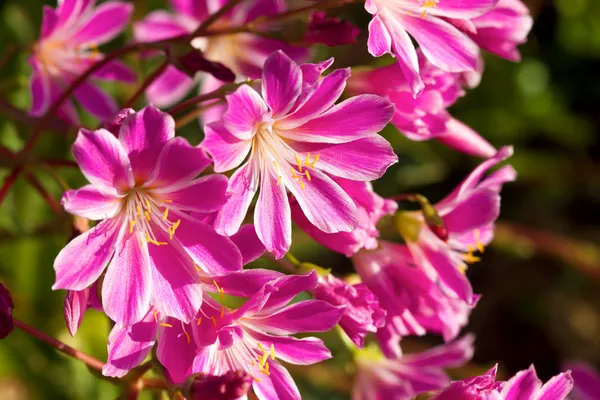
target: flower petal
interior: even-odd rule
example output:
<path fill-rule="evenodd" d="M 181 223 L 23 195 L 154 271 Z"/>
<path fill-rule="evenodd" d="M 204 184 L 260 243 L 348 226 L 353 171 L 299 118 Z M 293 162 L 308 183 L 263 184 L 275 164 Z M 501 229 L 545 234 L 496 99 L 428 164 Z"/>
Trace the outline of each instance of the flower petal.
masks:
<path fill-rule="evenodd" d="M 475 191 L 466 199 L 462 201 L 449 213 L 444 216 L 443 219 L 447 229 L 452 234 L 460 234 L 472 232 L 476 229 L 484 227 L 493 223 L 498 217 L 500 213 L 500 197 L 497 191 L 483 188 Z"/>
<path fill-rule="evenodd" d="M 272 114 L 275 119 L 286 114 L 293 106 L 295 101 L 301 92 L 302 86 L 302 73 L 300 67 L 282 51 L 278 50 L 269 56 L 265 62 L 263 67 L 262 80 L 262 95 L 271 110 Z"/>
<path fill-rule="evenodd" d="M 145 18 L 134 23 L 133 27 L 134 37 L 136 42 L 152 42 L 184 35 L 191 32 L 195 28 L 187 23 L 188 20 L 164 11 L 154 11 L 146 15 Z"/>
<path fill-rule="evenodd" d="M 136 83 L 136 76 L 134 71 L 129 68 L 126 64 L 118 60 L 114 60 L 109 62 L 105 65 L 98 71 L 93 74 L 93 77 L 97 79 L 109 81 L 117 81 L 129 83 Z"/>
<path fill-rule="evenodd" d="M 82 322 L 85 312 L 88 308 L 89 288 L 79 291 L 68 291 L 64 300 L 64 316 L 69 333 L 74 336 Z"/>
<path fill-rule="evenodd" d="M 570 372 L 566 372 L 555 376 L 545 383 L 537 394 L 534 400 L 561 400 L 565 399 L 567 395 L 571 392 L 574 382 L 573 378 Z"/>
<path fill-rule="evenodd" d="M 74 95 L 77 100 L 83 107 L 85 109 L 102 121 L 107 121 L 114 117 L 117 112 L 118 108 L 116 101 L 100 88 L 90 83 L 82 83 L 75 90 Z"/>
<path fill-rule="evenodd" d="M 534 367 L 532 365 L 529 369 L 518 372 L 512 379 L 508 380 L 502 389 L 501 394 L 503 400 L 535 400 L 535 395 L 542 386 L 542 382 L 537 377 Z"/>
<path fill-rule="evenodd" d="M 51 94 L 50 93 L 50 86 L 49 77 L 44 72 L 40 71 L 36 64 L 33 64 L 33 69 L 30 81 L 30 90 L 32 97 L 32 102 L 30 110 L 32 115 L 39 116 L 46 112 L 49 106 Z"/>
<path fill-rule="evenodd" d="M 195 341 L 191 340 L 192 333 L 189 326 L 184 326 L 180 321 L 170 318 L 164 322 L 172 326 L 170 327 L 164 326 L 159 328 L 159 337 L 157 349 L 157 357 L 160 362 L 166 369 L 170 378 L 176 383 L 181 383 L 190 375 L 193 362 L 197 349 Z"/>
<path fill-rule="evenodd" d="M 201 144 L 211 156 L 214 162 L 214 172 L 224 172 L 237 167 L 242 163 L 250 151 L 252 142 L 249 140 L 240 140 L 229 131 L 224 125 L 222 121 L 217 121 L 205 125 L 205 137 Z"/>
<path fill-rule="evenodd" d="M 305 332 L 324 332 L 329 330 L 335 326 L 344 313 L 344 307 L 336 307 L 324 301 L 318 300 L 305 300 L 291 305 L 273 314 L 263 317 L 255 317 L 251 318 L 252 324 L 267 332 L 279 335 L 284 335 Z"/>
<path fill-rule="evenodd" d="M 369 33 L 368 40 L 368 52 L 375 57 L 379 57 L 391 52 L 392 40 L 391 36 L 381 18 L 377 15 L 375 15 L 369 24 L 368 29 Z"/>
<path fill-rule="evenodd" d="M 226 176 L 217 174 L 213 174 L 200 177 L 187 186 L 172 192 L 161 192 L 165 198 L 172 201 L 172 206 L 181 210 L 208 213 L 218 211 L 226 202 L 229 197 L 226 192 L 228 184 L 228 180 Z"/>
<path fill-rule="evenodd" d="M 330 178 L 316 168 L 305 168 L 310 171 L 311 180 L 305 183 L 303 188 L 300 184 L 298 180 L 292 180 L 285 175 L 286 186 L 290 189 L 308 220 L 319 229 L 327 233 L 349 232 L 356 228 L 357 224 L 357 209 L 355 204 L 345 192 Z"/>
<path fill-rule="evenodd" d="M 427 12 L 432 15 L 441 16 L 449 18 L 462 19 L 471 19 L 479 16 L 491 10 L 500 0 L 461 0 L 463 1 L 443 2 L 438 2 L 435 7 L 430 8 Z"/>
<path fill-rule="evenodd" d="M 446 122 L 446 132 L 436 137 L 436 139 L 448 146 L 463 153 L 480 157 L 488 158 L 493 156 L 497 150 L 486 140 L 476 132 L 465 124 L 453 118 L 452 118 Z"/>
<path fill-rule="evenodd" d="M 97 280 L 107 265 L 113 254 L 119 238 L 118 229 L 113 220 L 105 220 L 86 232 L 78 236 L 66 245 L 59 253 L 54 262 L 54 268 L 56 272 L 56 280 L 52 288 L 54 290 L 60 289 L 79 290 L 83 290 Z"/>
<path fill-rule="evenodd" d="M 227 202 L 219 212 L 216 218 L 214 225 L 217 232 L 229 236 L 235 234 L 239 229 L 246 215 L 249 206 L 258 188 L 258 172 L 253 163 L 249 161 L 241 167 L 233 174 L 229 180 L 228 193 L 232 194 L 229 198 Z"/>
<path fill-rule="evenodd" d="M 233 296 L 245 297 L 249 298 L 257 292 L 269 281 L 282 277 L 284 275 L 276 271 L 264 269 L 245 269 L 238 271 L 230 272 L 224 275 L 212 277 L 208 283 L 211 284 L 213 279 L 220 287 L 225 289 L 226 293 Z"/>
<path fill-rule="evenodd" d="M 43 16 L 41 29 L 40 34 L 40 38 L 45 38 L 51 34 L 54 30 L 58 21 L 58 15 L 55 9 L 54 9 L 49 6 L 45 5 L 43 8 Z"/>
<path fill-rule="evenodd" d="M 183 219 L 177 231 L 175 236 L 195 263 L 203 270 L 208 273 L 214 275 L 219 275 L 234 271 L 242 270 L 242 257 L 239 251 L 233 242 L 228 238 L 220 235 L 209 225 L 203 222 L 190 219 Z"/>
<path fill-rule="evenodd" d="M 384 98 L 374 95 L 366 94 L 353 97 L 333 107 L 323 114 L 294 129 L 277 131 L 281 136 L 293 140 L 317 143 L 343 143 L 363 138 L 381 131 L 393 117 L 395 110 L 394 105 Z"/>
<path fill-rule="evenodd" d="M 146 94 L 148 101 L 155 106 L 163 108 L 172 106 L 184 98 L 196 85 L 194 81 L 190 76 L 183 72 L 179 71 L 176 67 L 169 65 L 166 69 L 147 89 Z"/>
<path fill-rule="evenodd" d="M 331 352 L 324 344 L 322 340 L 314 337 L 298 338 L 287 336 L 276 336 L 263 333 L 244 328 L 255 340 L 259 342 L 267 349 L 273 344 L 277 358 L 285 362 L 297 365 L 310 365 L 332 358 Z"/>
<path fill-rule="evenodd" d="M 148 312 L 140 322 L 124 328 L 117 325 L 114 326 L 110 333 L 108 341 L 108 357 L 107 362 L 103 368 L 102 372 L 104 376 L 119 378 L 124 376 L 132 369 L 140 365 L 150 353 L 155 342 L 158 325 L 154 320 L 152 312 Z"/>
<path fill-rule="evenodd" d="M 92 185 L 86 185 L 79 189 L 66 191 L 62 198 L 61 203 L 68 213 L 92 220 L 101 220 L 111 218 L 120 210 L 121 204 L 121 198 L 107 195 L 99 191 Z"/>
<path fill-rule="evenodd" d="M 258 237 L 265 246 L 266 250 L 273 253 L 276 258 L 282 258 L 288 250 L 291 244 L 291 212 L 286 193 L 285 186 L 281 183 L 277 185 L 277 180 L 272 174 L 270 169 L 264 169 L 261 178 L 261 188 L 254 214 L 254 223 Z"/>
<path fill-rule="evenodd" d="M 263 120 L 263 118 L 267 112 L 267 106 L 264 101 L 256 91 L 248 85 L 243 85 L 237 89 L 234 93 L 226 96 L 228 108 L 223 117 L 224 124 L 231 134 L 241 140 L 247 140 L 251 138 L 257 127 Z"/>
<path fill-rule="evenodd" d="M 150 299 L 153 292 L 147 243 L 140 235 L 133 233 L 124 239 L 121 246 L 117 249 L 105 276 L 102 287 L 102 300 L 105 312 L 117 325 L 128 326 L 140 321 L 146 314 L 150 306 Z"/>
<path fill-rule="evenodd" d="M 254 391 L 259 400 L 271 400 L 275 399 L 280 400 L 300 400 L 301 396 L 293 379 L 287 370 L 277 362 L 275 361 L 269 363 L 270 365 L 270 376 L 262 375 L 260 377 L 260 382 L 255 381 L 253 384 Z"/>
<path fill-rule="evenodd" d="M 266 250 L 263 244 L 258 237 L 254 225 L 250 224 L 242 225 L 238 232 L 230 237 L 230 238 L 238 248 L 242 255 L 243 259 L 243 266 L 257 259 L 263 255 Z"/>
<path fill-rule="evenodd" d="M 147 106 L 139 112 L 131 114 L 124 119 L 121 125 L 118 138 L 128 155 L 137 178 L 145 177 L 155 168 L 157 160 L 166 142 L 173 138 L 175 134 L 175 123 L 172 117 L 168 114 L 162 112 L 156 108 L 151 106 Z"/>
<path fill-rule="evenodd" d="M 127 190 L 134 185 L 131 165 L 124 148 L 114 135 L 105 129 L 100 129 L 92 132 L 81 128 L 73 145 L 72 150 L 75 159 L 79 165 L 82 172 L 89 182 L 105 193 L 114 195 Z"/>
<path fill-rule="evenodd" d="M 121 33 L 127 25 L 133 11 L 133 4 L 118 2 L 106 2 L 97 7 L 87 22 L 83 24 L 82 28 L 78 32 L 74 34 L 71 40 L 76 43 L 92 43 L 95 45 L 100 45 L 109 41 Z"/>

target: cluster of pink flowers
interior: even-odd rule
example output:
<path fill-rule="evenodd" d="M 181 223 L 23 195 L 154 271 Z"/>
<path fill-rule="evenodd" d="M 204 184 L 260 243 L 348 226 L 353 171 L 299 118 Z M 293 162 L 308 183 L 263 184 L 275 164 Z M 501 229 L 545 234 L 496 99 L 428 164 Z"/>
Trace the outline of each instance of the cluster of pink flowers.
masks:
<path fill-rule="evenodd" d="M 229 8 L 226 0 L 170 0 L 172 11 L 155 10 L 133 24 L 135 43 L 174 42 L 210 62 L 222 65 L 233 73 L 237 88 L 201 113 L 203 140 L 197 147 L 177 135 L 174 117 L 156 107 L 175 106 L 197 86 L 203 95 L 225 86 L 218 74 L 184 72 L 177 63 L 171 63 L 146 87 L 147 106 L 140 110 L 122 109 L 94 81 L 98 80 L 137 81 L 134 72 L 121 61 L 111 61 L 72 91 L 74 99 L 105 124 L 98 130 L 80 129 L 71 151 L 89 185 L 65 193 L 61 203 L 68 213 L 96 222 L 94 226 L 68 243 L 54 260 L 56 279 L 53 289 L 66 289 L 65 316 L 70 333 L 75 334 L 88 308 L 100 309 L 115 323 L 108 339 L 108 358 L 102 373 L 120 378 L 141 364 L 153 349 L 170 386 L 188 389 L 190 398 L 211 398 L 211 392 L 219 391 L 221 398 L 244 398 L 250 387 L 260 400 L 298 399 L 302 396 L 284 364 L 309 365 L 333 357 L 321 338 L 294 334 L 327 331 L 337 325 L 349 341 L 356 364 L 354 399 L 409 399 L 424 392 L 437 391 L 436 399 L 563 399 L 573 384 L 567 372 L 542 385 L 531 368 L 506 382 L 494 382 L 495 369 L 482 376 L 452 383 L 442 368 L 462 365 L 473 356 L 473 336 L 457 338 L 481 296 L 474 293 L 466 272 L 492 240 L 499 212 L 501 187 L 517 177 L 509 164 L 489 171 L 513 155 L 511 145 L 496 149 L 481 135 L 451 116 L 447 109 L 480 80 L 483 69 L 480 48 L 513 61 L 520 59 L 516 47 L 525 41 L 533 20 L 521 0 L 366 0 L 365 9 L 373 16 L 368 28 L 368 50 L 376 58 L 390 53 L 399 63 L 368 69 L 331 69 L 334 58 L 309 63 L 309 50 L 287 43 L 267 29 L 261 32 L 233 28 L 275 18 L 287 10 L 279 0 L 246 0 Z M 31 113 L 42 116 L 78 76 L 104 57 L 96 48 L 124 31 L 134 10 L 131 3 L 106 2 L 96 7 L 93 0 L 60 0 L 56 10 L 46 6 L 40 39 L 32 48 Z M 435 139 L 458 151 L 485 159 L 447 196 L 434 204 L 419 195 L 399 194 L 398 199 L 411 199 L 421 205 L 421 211 L 398 211 L 397 200 L 379 197 L 370 183 L 382 177 L 399 158 L 381 132 L 390 122 L 407 138 L 417 141 Z M 308 263 L 298 263 L 288 275 L 268 269 L 243 268 L 263 255 L 275 264 L 287 254 L 294 240 L 293 223 L 320 244 L 351 259 L 358 275 L 345 280 Z M 319 11 L 313 14 L 305 36 L 305 43 L 345 44 L 355 41 L 359 32 L 355 26 Z M 440 334 L 445 344 L 420 353 L 402 354 L 403 337 Z M 380 240 L 379 220 L 393 221 L 400 240 Z M 79 117 L 69 98 L 58 109 L 58 116 L 77 126 Z M 191 36 L 206 22 L 227 33 Z M 228 296 L 244 299 L 232 305 Z"/>

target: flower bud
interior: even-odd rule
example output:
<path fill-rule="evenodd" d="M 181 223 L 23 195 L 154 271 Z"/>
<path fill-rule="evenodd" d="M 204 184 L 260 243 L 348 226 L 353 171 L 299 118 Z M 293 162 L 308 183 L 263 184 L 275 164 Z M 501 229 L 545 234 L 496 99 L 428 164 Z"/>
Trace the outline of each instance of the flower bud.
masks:
<path fill-rule="evenodd" d="M 218 62 L 211 61 L 205 58 L 202 52 L 198 50 L 193 50 L 177 58 L 178 66 L 182 68 L 188 74 L 193 77 L 197 72 L 202 71 L 210 74 L 220 81 L 229 83 L 235 81 L 235 74 L 226 66 Z"/>
<path fill-rule="evenodd" d="M 3 339 L 7 337 L 13 329 L 13 322 L 12 311 L 14 308 L 11 295 L 9 291 L 0 283 L 0 339 Z"/>
<path fill-rule="evenodd" d="M 230 371 L 224 375 L 218 376 L 207 375 L 202 373 L 192 375 L 188 378 L 187 387 L 187 394 L 186 398 L 189 400 L 234 400 L 246 396 L 252 384 L 252 377 L 243 371 L 239 370 L 237 371 Z"/>
<path fill-rule="evenodd" d="M 360 32 L 360 29 L 348 21 L 343 21 L 337 18 L 327 17 L 325 12 L 320 11 L 312 13 L 311 19 L 306 32 L 304 40 L 308 43 L 315 44 L 324 44 L 331 47 L 356 43 L 356 39 Z"/>

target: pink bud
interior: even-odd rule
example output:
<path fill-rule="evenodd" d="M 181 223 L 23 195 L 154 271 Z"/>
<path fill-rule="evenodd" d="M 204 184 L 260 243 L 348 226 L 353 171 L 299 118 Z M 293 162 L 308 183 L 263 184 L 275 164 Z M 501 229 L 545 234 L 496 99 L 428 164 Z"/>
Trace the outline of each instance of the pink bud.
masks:
<path fill-rule="evenodd" d="M 240 398 L 246 395 L 251 387 L 252 381 L 252 377 L 240 370 L 238 371 L 231 371 L 221 376 L 216 376 L 201 374 L 193 375 L 189 377 L 188 390 L 188 394 L 187 398 L 190 400 L 231 400 Z"/>
<path fill-rule="evenodd" d="M 356 39 L 360 32 L 360 29 L 348 21 L 343 21 L 337 18 L 328 18 L 325 12 L 315 12 L 311 15 L 311 19 L 304 39 L 307 43 L 318 44 L 324 44 L 331 47 L 356 43 Z"/>
<path fill-rule="evenodd" d="M 13 322 L 12 311 L 14 308 L 14 306 L 10 292 L 0 283 L 0 339 L 3 339 L 7 337 L 13 329 Z"/>

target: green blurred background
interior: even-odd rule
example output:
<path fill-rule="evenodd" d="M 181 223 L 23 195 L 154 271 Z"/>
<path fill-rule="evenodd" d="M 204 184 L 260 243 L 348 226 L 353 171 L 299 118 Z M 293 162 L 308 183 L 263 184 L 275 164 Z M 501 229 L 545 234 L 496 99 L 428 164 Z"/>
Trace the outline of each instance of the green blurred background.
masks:
<path fill-rule="evenodd" d="M 522 47 L 523 61 L 517 65 L 486 54 L 486 69 L 482 83 L 451 109 L 453 115 L 469 124 L 495 145 L 514 144 L 516 152 L 511 162 L 520 175 L 518 181 L 505 187 L 496 240 L 487 250 L 482 261 L 468 271 L 476 292 L 484 294 L 466 330 L 477 333 L 477 349 L 473 364 L 455 375 L 481 372 L 475 365 L 484 368 L 499 360 L 504 374 L 511 374 L 533 363 L 544 380 L 559 371 L 563 360 L 582 359 L 600 367 L 600 147 L 598 139 L 600 120 L 600 3 L 596 0 L 528 0 L 536 22 L 528 43 Z M 62 315 L 63 292 L 50 291 L 54 276 L 52 261 L 71 233 L 69 216 L 56 217 L 39 194 L 24 179 L 19 179 L 0 208 L 0 281 L 11 289 L 18 318 L 98 358 L 105 359 L 109 324 L 104 316 L 89 311 L 76 338 L 69 337 Z M 90 375 L 85 367 L 17 331 L 0 343 L 0 399 L 114 399 L 120 394 L 119 387 Z M 411 143 L 390 127 L 385 134 L 392 141 L 401 160 L 374 186 L 383 195 L 420 191 L 433 201 L 439 199 L 479 162 L 432 143 Z M 27 51 L 38 35 L 43 2 L 33 0 L 0 0 L 0 98 L 23 110 L 29 106 Z M 351 382 L 345 354 L 337 360 L 299 371 L 298 381 L 305 398 L 347 398 Z M 303 233 L 295 231 L 293 251 L 297 257 L 346 273 L 351 267 L 346 259 L 313 243 Z M 45 133 L 35 149 L 36 156 L 69 159 L 73 132 Z M 32 130 L 28 125 L 9 121 L 5 107 L 0 115 L 0 144 L 14 150 L 20 149 Z M 318 54 L 323 57 L 330 53 L 353 64 L 371 63 L 363 44 L 354 47 L 320 48 Z M 61 188 L 46 170 L 32 170 L 55 199 L 60 199 Z M 358 4 L 347 9 L 344 15 L 364 27 L 370 18 Z M 83 184 L 83 179 L 75 169 L 57 169 L 73 188 Z M 166 1 L 135 1 L 137 19 Z M 133 85 L 106 86 L 122 102 L 136 89 Z M 203 136 L 195 122 L 179 132 L 196 144 Z M 128 58 L 141 74 L 149 73 L 155 64 Z M 408 348 L 437 343 L 438 338 L 425 338 L 410 342 Z M 0 155 L 0 179 L 8 175 L 9 159 Z M 107 48 L 116 47 L 130 37 L 130 31 Z M 83 124 L 92 127 L 97 122 L 85 116 Z M 330 337 L 331 348 L 340 349 L 340 343 Z"/>

